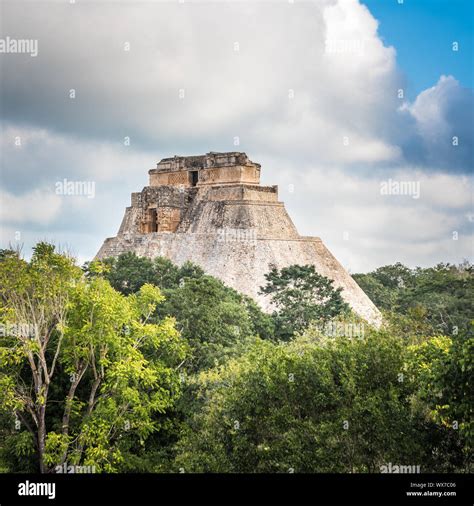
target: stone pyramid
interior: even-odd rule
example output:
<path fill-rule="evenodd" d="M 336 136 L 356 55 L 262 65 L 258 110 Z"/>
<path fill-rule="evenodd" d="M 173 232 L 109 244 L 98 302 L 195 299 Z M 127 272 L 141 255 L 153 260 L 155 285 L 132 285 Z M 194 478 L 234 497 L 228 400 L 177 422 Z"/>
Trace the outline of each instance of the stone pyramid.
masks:
<path fill-rule="evenodd" d="M 372 302 L 325 246 L 320 238 L 300 236 L 278 195 L 278 186 L 260 186 L 260 165 L 250 161 L 246 154 L 237 152 L 219 153 L 212 152 L 205 155 L 167 158 L 160 161 L 155 169 L 149 170 L 149 186 L 131 195 L 131 206 L 127 207 L 117 236 L 105 240 L 96 257 L 100 259 L 130 251 L 149 258 L 163 256 L 180 265 L 187 261 L 198 264 L 207 272 L 235 289 L 252 297 L 267 311 L 271 309 L 269 298 L 258 293 L 259 287 L 265 284 L 264 274 L 268 272 L 271 265 L 281 268 L 294 264 L 313 264 L 318 273 L 334 280 L 334 285 L 343 289 L 343 297 L 354 311 L 370 323 L 380 323 L 380 313 Z"/>

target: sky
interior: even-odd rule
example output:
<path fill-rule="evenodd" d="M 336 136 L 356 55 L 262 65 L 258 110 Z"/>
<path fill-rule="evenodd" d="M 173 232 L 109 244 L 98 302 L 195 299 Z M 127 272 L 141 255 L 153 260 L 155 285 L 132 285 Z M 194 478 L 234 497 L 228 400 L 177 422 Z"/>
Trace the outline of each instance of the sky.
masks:
<path fill-rule="evenodd" d="M 473 49 L 473 34 L 474 2 L 470 0 L 404 0 L 402 4 L 395 0 L 364 0 L 363 4 L 367 6 L 379 23 L 379 34 L 385 44 L 395 46 L 397 53 L 397 63 L 404 73 L 409 84 L 408 96 L 413 99 L 423 90 L 432 86 L 442 74 L 455 76 L 462 86 L 472 88 L 474 84 Z M 461 50 L 453 55 L 452 44 L 456 40 Z"/>
<path fill-rule="evenodd" d="M 0 1 L 0 43 L 8 38 L 37 41 L 37 52 L 0 52 L 0 247 L 21 244 L 26 256 L 37 241 L 47 240 L 74 253 L 80 262 L 92 259 L 106 237 L 115 236 L 132 191 L 140 191 L 147 183 L 148 171 L 163 157 L 222 151 L 243 151 L 262 166 L 262 184 L 278 184 L 279 194 L 301 235 L 319 236 L 350 272 L 364 272 L 399 261 L 409 266 L 428 266 L 443 262 L 457 263 L 473 257 L 473 153 L 474 122 L 472 2 L 461 0 L 357 0 L 194 2 L 112 1 Z M 94 183 L 94 195 L 64 195 L 57 191 L 62 181 Z"/>

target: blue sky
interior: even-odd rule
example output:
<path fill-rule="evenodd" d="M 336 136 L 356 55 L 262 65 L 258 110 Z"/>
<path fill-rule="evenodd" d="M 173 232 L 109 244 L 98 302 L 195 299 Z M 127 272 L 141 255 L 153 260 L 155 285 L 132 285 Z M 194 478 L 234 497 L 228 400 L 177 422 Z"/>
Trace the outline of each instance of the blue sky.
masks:
<path fill-rule="evenodd" d="M 473 38 L 474 0 L 404 0 L 404 4 L 399 4 L 397 0 L 362 0 L 379 22 L 379 32 L 385 44 L 394 46 L 397 52 L 397 62 L 407 78 L 408 88 L 408 96 L 412 98 L 436 82 L 441 74 L 451 74 L 465 87 L 474 87 Z M 459 42 L 459 52 L 452 51 L 453 40 Z"/>

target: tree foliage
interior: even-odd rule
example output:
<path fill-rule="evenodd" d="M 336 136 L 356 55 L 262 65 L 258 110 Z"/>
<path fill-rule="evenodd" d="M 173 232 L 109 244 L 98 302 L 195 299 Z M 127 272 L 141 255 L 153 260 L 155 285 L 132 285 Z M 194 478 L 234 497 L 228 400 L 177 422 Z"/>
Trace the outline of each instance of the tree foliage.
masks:
<path fill-rule="evenodd" d="M 153 418 L 154 413 L 165 413 L 174 403 L 179 394 L 178 369 L 184 358 L 186 347 L 170 318 L 152 324 L 149 319 L 163 299 L 158 288 L 145 283 L 137 293 L 126 297 L 113 289 L 107 281 L 99 277 L 86 279 L 68 256 L 57 254 L 51 245 L 40 243 L 35 249 L 33 257 L 29 263 L 16 256 L 6 256 L 0 262 L 1 319 L 5 329 L 0 348 L 0 404 L 3 416 L 10 419 L 3 433 L 8 445 L 18 447 L 19 442 L 30 442 L 29 451 L 36 455 L 40 471 L 45 472 L 65 463 L 94 466 L 96 470 L 113 471 L 118 470 L 123 459 L 123 440 L 132 439 L 142 443 L 160 427 Z M 24 323 L 31 332 L 11 332 Z"/>
<path fill-rule="evenodd" d="M 333 281 L 317 273 L 312 265 L 293 265 L 280 270 L 274 267 L 265 275 L 266 285 L 260 289 L 261 293 L 269 295 L 273 304 L 276 308 L 273 314 L 277 337 L 284 340 L 290 339 L 295 333 L 304 331 L 311 322 L 323 323 L 349 310 L 349 306 L 344 301 L 341 294 L 342 288 L 334 288 Z"/>
<path fill-rule="evenodd" d="M 0 252 L 0 472 L 52 472 L 61 464 L 92 467 L 99 472 L 379 472 L 387 464 L 420 466 L 422 472 L 470 471 L 472 467 L 473 423 L 473 373 L 472 266 L 466 264 L 456 267 L 442 264 L 431 269 L 409 269 L 398 263 L 355 278 L 384 312 L 384 325 L 376 330 L 352 313 L 331 281 L 317 274 L 312 266 L 291 266 L 282 270 L 272 269 L 262 290 L 272 298 L 275 312 L 266 315 L 252 299 L 236 292 L 189 262 L 178 267 L 165 258 L 147 259 L 129 253 L 78 268 L 72 259 L 48 244 L 38 243 L 29 262 L 10 249 Z"/>
<path fill-rule="evenodd" d="M 133 253 L 124 253 L 117 258 L 88 264 L 86 270 L 92 276 L 103 275 L 115 288 L 123 293 L 134 293 L 145 281 L 159 286 L 166 299 L 157 309 L 155 317 L 159 319 L 168 316 L 175 317 L 180 333 L 190 346 L 191 351 L 185 365 L 186 369 L 193 372 L 222 363 L 229 357 L 241 352 L 256 335 L 265 339 L 273 337 L 273 322 L 269 316 L 265 314 L 253 300 L 224 285 L 220 280 L 204 274 L 201 268 L 187 261 L 180 268 L 167 259 L 158 257 L 153 260 L 139 257 Z"/>
<path fill-rule="evenodd" d="M 368 330 L 365 336 L 351 339 L 344 336 L 329 337 L 318 329 L 311 328 L 291 342 L 277 344 L 259 341 L 243 356 L 232 360 L 223 367 L 201 373 L 196 380 L 202 407 L 194 416 L 178 446 L 176 466 L 188 472 L 379 472 L 387 464 L 420 466 L 422 471 L 468 471 L 470 451 L 472 447 L 472 394 L 466 391 L 472 380 L 472 355 L 462 352 L 469 364 L 461 374 L 455 374 L 455 386 L 449 364 L 455 368 L 459 367 L 457 357 L 453 357 L 450 338 L 432 338 L 423 344 L 415 344 L 407 348 L 404 341 L 383 331 Z M 452 422 L 455 417 L 459 422 L 459 428 Z"/>
<path fill-rule="evenodd" d="M 470 330 L 470 323 L 474 314 L 474 266 L 466 262 L 457 266 L 441 263 L 434 267 L 410 269 L 399 263 L 382 267 L 368 274 L 354 274 L 354 278 L 379 309 L 389 312 L 399 321 L 402 315 L 408 325 L 416 324 L 419 315 L 423 313 L 423 318 L 430 328 L 424 330 L 431 335 L 443 334 L 455 336 L 458 332 Z"/>

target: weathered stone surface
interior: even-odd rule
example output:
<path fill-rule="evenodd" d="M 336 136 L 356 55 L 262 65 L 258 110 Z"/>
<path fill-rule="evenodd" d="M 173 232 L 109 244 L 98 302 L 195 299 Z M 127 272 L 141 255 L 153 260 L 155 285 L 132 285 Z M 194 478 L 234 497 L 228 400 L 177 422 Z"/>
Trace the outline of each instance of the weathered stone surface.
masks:
<path fill-rule="evenodd" d="M 132 205 L 127 208 L 117 236 L 106 240 L 97 255 L 99 259 L 133 250 L 137 255 L 149 257 L 164 256 L 179 265 L 188 260 L 200 265 L 207 273 L 219 278 L 230 286 L 253 297 L 266 310 L 270 310 L 270 303 L 267 297 L 258 293 L 271 264 L 279 268 L 295 264 L 312 264 L 320 274 L 334 280 L 335 286 L 342 287 L 344 298 L 358 314 L 371 323 L 379 324 L 381 314 L 368 297 L 317 237 L 303 237 L 299 235 L 282 202 L 278 201 L 277 186 L 259 186 L 260 165 L 252 163 L 244 153 L 211 153 L 194 157 L 178 157 L 161 160 L 156 169 L 149 170 L 151 184 L 138 193 L 132 193 Z M 180 174 L 179 183 L 170 184 L 170 174 Z"/>

